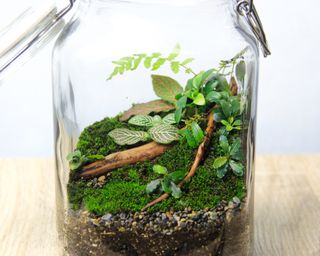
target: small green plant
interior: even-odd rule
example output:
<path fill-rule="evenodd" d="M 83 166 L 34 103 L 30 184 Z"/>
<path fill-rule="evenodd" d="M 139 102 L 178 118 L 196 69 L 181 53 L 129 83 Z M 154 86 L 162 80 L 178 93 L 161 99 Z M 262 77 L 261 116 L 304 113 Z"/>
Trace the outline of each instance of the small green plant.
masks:
<path fill-rule="evenodd" d="M 131 56 L 127 56 L 120 59 L 111 63 L 116 65 L 113 71 L 108 78 L 109 81 L 115 76 L 120 74 L 121 76 L 124 72 L 129 71 L 134 71 L 139 67 L 142 62 L 145 68 L 153 71 L 157 70 L 161 67 L 166 63 L 169 63 L 171 68 L 172 72 L 176 74 L 179 73 L 180 69 L 184 69 L 186 73 L 191 73 L 196 74 L 188 65 L 195 59 L 191 58 L 187 58 L 181 61 L 177 60 L 177 58 L 180 54 L 181 48 L 178 43 L 174 48 L 172 52 L 166 57 L 162 54 L 157 52 L 150 55 L 144 53 L 138 54 L 134 54 Z"/>
<path fill-rule="evenodd" d="M 185 138 L 190 148 L 197 148 L 203 140 L 205 136 L 203 131 L 197 122 L 193 121 L 189 122 L 191 123 L 186 122 L 186 127 L 180 131 L 180 132 L 184 139 Z"/>
<path fill-rule="evenodd" d="M 222 154 L 222 155 L 216 158 L 213 164 L 213 166 L 216 170 L 217 171 L 217 175 L 219 178 L 223 178 L 230 169 L 232 170 L 235 175 L 239 176 L 243 176 L 244 172 L 244 167 L 242 163 L 241 162 L 241 143 L 240 138 L 235 139 L 233 143 L 230 145 L 226 136 L 225 135 L 221 135 L 219 139 L 219 146 L 221 150 Z"/>
<path fill-rule="evenodd" d="M 92 155 L 88 156 L 82 155 L 81 151 L 77 150 L 75 150 L 75 151 L 68 154 L 66 158 L 69 162 L 69 167 L 71 171 L 74 171 L 79 169 L 86 164 L 90 163 L 95 161 L 104 159 L 104 156 L 102 155 Z"/>
<path fill-rule="evenodd" d="M 174 115 L 171 113 L 162 118 L 158 115 L 153 116 L 145 115 L 138 115 L 133 117 L 129 120 L 129 124 L 135 125 L 143 127 L 147 127 L 150 129 L 147 131 L 133 131 L 126 128 L 118 128 L 111 131 L 108 135 L 119 145 L 133 145 L 139 142 L 143 142 L 147 141 L 151 139 L 161 144 L 168 144 L 176 140 L 180 139 L 179 131 L 176 127 L 171 124 L 175 124 Z"/>
<path fill-rule="evenodd" d="M 153 167 L 153 171 L 158 174 L 164 176 L 161 178 L 159 178 L 150 182 L 146 187 L 146 192 L 149 194 L 157 192 L 165 192 L 172 195 L 175 198 L 180 198 L 182 194 L 181 190 L 177 184 L 182 181 L 186 174 L 186 172 L 184 171 L 177 171 L 169 173 L 166 167 L 159 165 L 154 165 Z"/>

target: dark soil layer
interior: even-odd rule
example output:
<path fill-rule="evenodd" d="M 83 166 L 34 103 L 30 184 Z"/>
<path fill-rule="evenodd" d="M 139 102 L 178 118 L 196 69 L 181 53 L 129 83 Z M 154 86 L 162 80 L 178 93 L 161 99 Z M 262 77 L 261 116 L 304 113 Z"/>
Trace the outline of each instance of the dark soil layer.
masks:
<path fill-rule="evenodd" d="M 207 209 L 196 212 L 187 208 L 183 211 L 179 212 L 153 213 L 142 213 L 128 214 L 122 213 L 114 215 L 109 214 L 99 218 L 90 218 L 87 212 L 79 211 L 76 215 L 74 212 L 70 214 L 70 220 L 68 233 L 70 241 L 68 251 L 72 255 L 82 256 L 93 255 L 101 256 L 104 255 L 153 256 L 190 255 L 194 256 L 215 255 L 221 255 L 222 247 L 224 239 L 224 231 L 231 222 L 234 215 L 241 217 L 242 207 L 238 202 L 230 202 L 227 206 L 226 202 L 222 202 L 216 209 Z M 234 239 L 234 243 L 242 235 L 242 231 L 237 229 L 237 233 Z M 242 229 L 246 229 L 246 224 L 243 223 Z M 238 252 L 242 252 L 240 244 Z"/>

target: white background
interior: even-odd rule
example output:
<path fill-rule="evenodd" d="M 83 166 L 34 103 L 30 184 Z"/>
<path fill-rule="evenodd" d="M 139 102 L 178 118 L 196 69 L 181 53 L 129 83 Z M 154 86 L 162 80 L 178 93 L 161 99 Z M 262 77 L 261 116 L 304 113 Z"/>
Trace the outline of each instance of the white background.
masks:
<path fill-rule="evenodd" d="M 257 145 L 258 153 L 276 153 L 287 154 L 320 152 L 320 116 L 319 111 L 320 83 L 319 66 L 320 54 L 319 50 L 320 44 L 320 0 L 306 0 L 302 2 L 297 0 L 273 1 L 254 0 L 265 28 L 272 50 L 272 56 L 261 60 L 258 114 Z M 13 76 L 6 80 L 4 84 L 0 85 L 0 157 L 40 157 L 53 155 L 53 134 L 51 88 L 51 65 L 50 61 L 52 44 L 50 44 Z M 2 8 L 9 5 L 9 1 L 0 0 Z"/>

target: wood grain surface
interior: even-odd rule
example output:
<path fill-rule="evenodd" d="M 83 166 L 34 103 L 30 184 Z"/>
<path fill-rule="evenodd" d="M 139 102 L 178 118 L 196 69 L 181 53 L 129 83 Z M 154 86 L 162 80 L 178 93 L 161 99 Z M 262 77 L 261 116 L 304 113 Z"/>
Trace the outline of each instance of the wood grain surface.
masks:
<path fill-rule="evenodd" d="M 320 256 L 320 155 L 306 155 L 304 156 L 261 156 L 257 157 L 255 196 L 255 256 Z M 0 159 L 0 256 L 57 256 L 57 240 L 55 228 L 55 208 L 54 187 L 55 177 L 52 160 L 47 159 Z"/>

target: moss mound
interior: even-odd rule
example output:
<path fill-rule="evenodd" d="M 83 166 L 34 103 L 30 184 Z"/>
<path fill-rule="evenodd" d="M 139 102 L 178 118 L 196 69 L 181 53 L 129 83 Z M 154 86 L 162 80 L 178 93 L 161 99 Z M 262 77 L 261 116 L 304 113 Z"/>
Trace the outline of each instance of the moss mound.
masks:
<path fill-rule="evenodd" d="M 193 162 L 195 154 L 195 150 L 190 149 L 185 143 L 178 143 L 162 155 L 154 160 L 124 167 L 113 171 L 107 179 L 107 183 L 102 188 L 95 188 L 93 181 L 78 180 L 70 182 L 68 186 L 69 200 L 74 209 L 79 209 L 82 205 L 91 212 L 100 215 L 107 213 L 105 212 L 116 213 L 121 211 L 132 212 L 139 211 L 149 202 L 159 196 L 160 194 L 148 195 L 145 190 L 147 184 L 160 176 L 152 172 L 152 165 L 157 164 L 165 166 L 170 172 L 181 170 L 188 171 Z M 171 209 L 177 211 L 182 210 L 186 207 L 190 207 L 194 210 L 199 210 L 205 208 L 214 208 L 220 200 L 230 200 L 235 196 L 242 198 L 245 196 L 245 184 L 244 180 L 231 174 L 226 175 L 225 179 L 220 179 L 216 177 L 216 172 L 213 167 L 216 151 L 214 145 L 219 135 L 215 135 L 210 146 L 207 156 L 204 162 L 198 169 L 196 174 L 190 182 L 183 187 L 183 194 L 181 198 L 175 199 L 172 197 L 150 208 L 149 212 L 164 211 Z M 128 125 L 119 122 L 117 118 L 107 118 L 86 128 L 80 136 L 77 148 L 84 154 L 101 154 L 106 155 L 118 150 L 124 150 L 117 145 L 107 136 L 108 132 L 115 128 L 124 127 L 128 127 Z"/>

